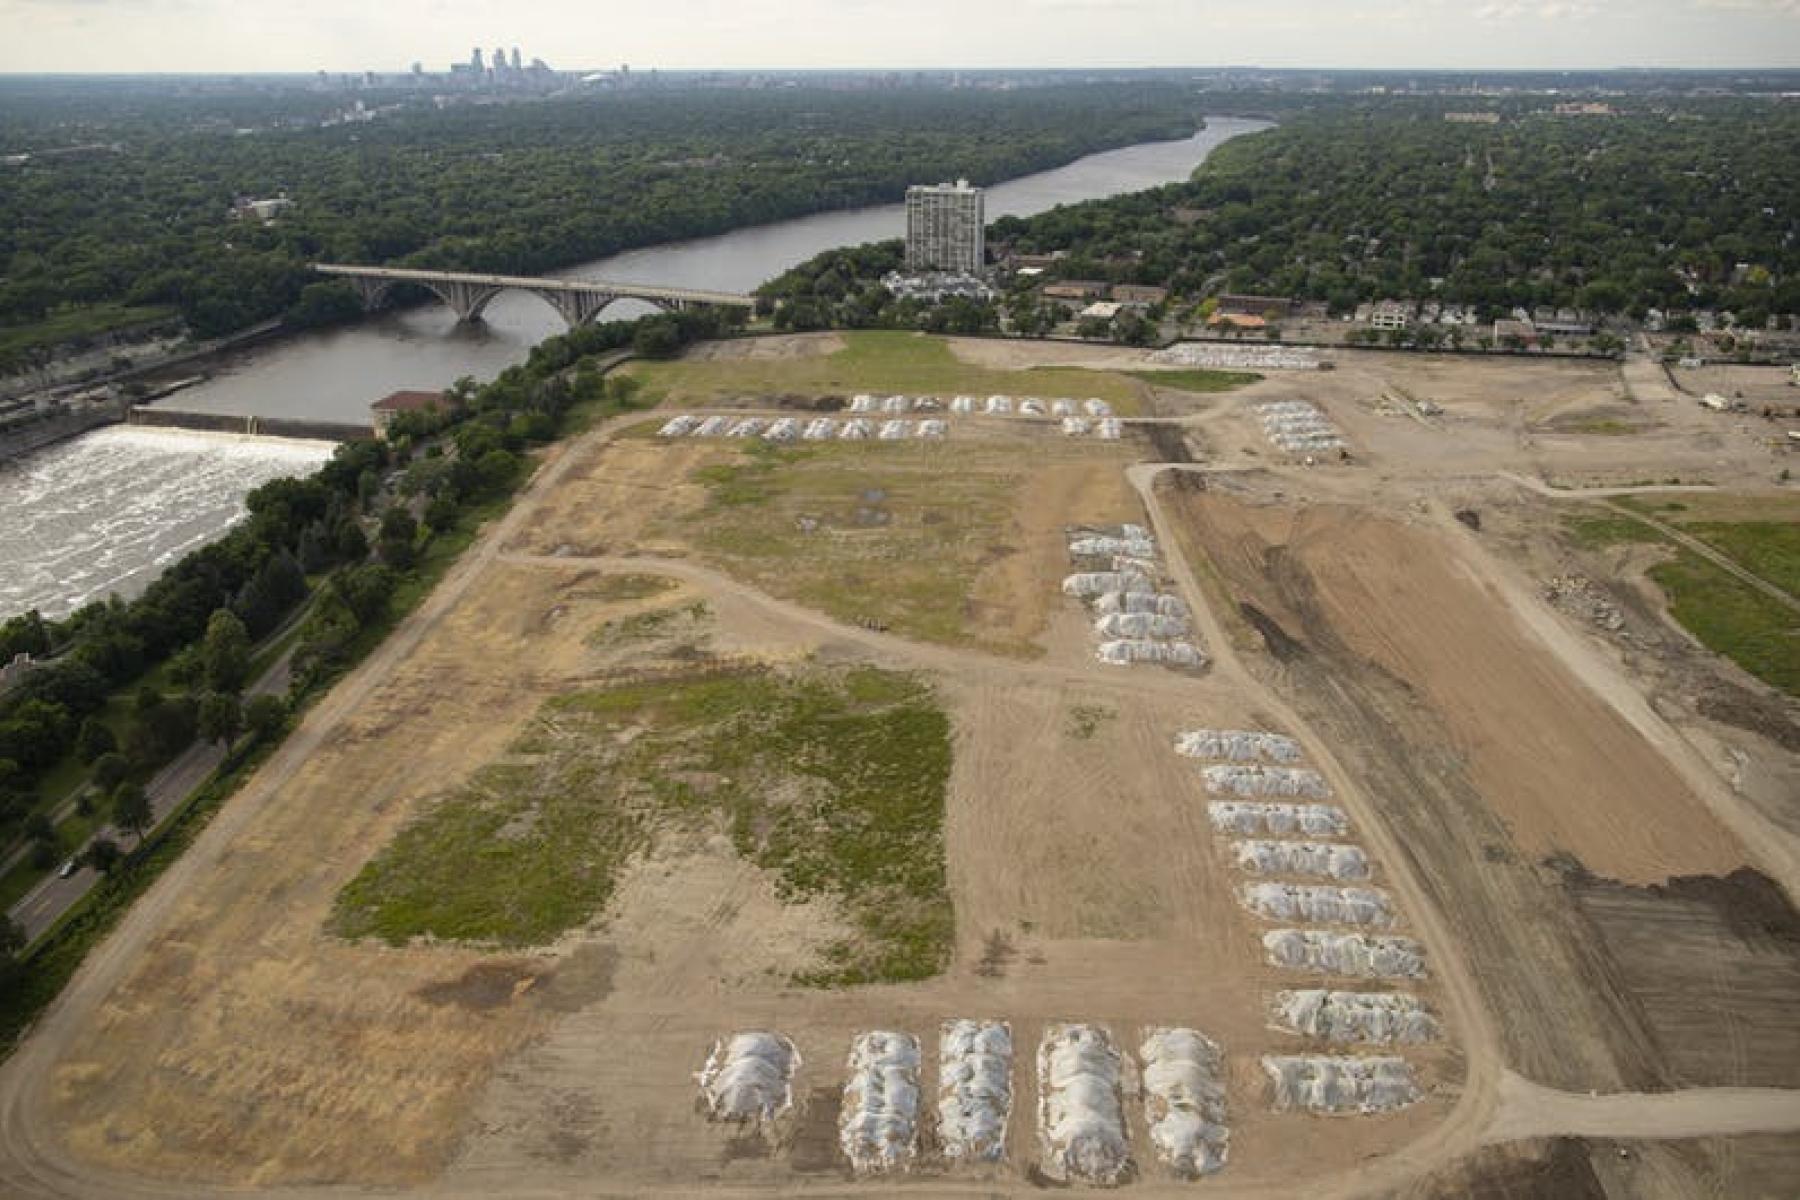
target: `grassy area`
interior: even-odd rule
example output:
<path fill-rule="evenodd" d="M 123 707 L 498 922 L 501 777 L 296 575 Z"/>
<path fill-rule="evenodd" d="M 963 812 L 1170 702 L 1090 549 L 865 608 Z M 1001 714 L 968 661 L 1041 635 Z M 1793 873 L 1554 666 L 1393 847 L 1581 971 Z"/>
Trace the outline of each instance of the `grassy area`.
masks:
<path fill-rule="evenodd" d="M 56 312 L 41 321 L 16 327 L 0 328 L 0 363 L 38 347 L 55 346 L 64 342 L 167 319 L 173 314 L 173 309 L 152 306 L 136 307 L 110 303 Z"/>
<path fill-rule="evenodd" d="M 422 936 L 507 946 L 540 945 L 595 918 L 611 896 L 619 869 L 666 827 L 726 828 L 743 857 L 776 874 L 782 893 L 797 898 L 828 896 L 842 904 L 861 936 L 832 948 L 828 967 L 805 981 L 825 985 L 925 978 L 942 970 L 950 954 L 954 926 L 946 884 L 942 826 L 951 752 L 948 720 L 926 687 L 912 676 L 862 669 L 794 676 L 738 670 L 602 688 L 551 700 L 506 756 L 433 804 L 351 881 L 337 899 L 330 927 L 344 937 L 378 937 L 397 945 Z"/>
<path fill-rule="evenodd" d="M 1695 553 L 1679 547 L 1655 529 L 1628 515 L 1578 515 L 1565 519 L 1565 529 L 1573 542 L 1589 550 L 1625 543 L 1665 544 L 1671 548 L 1669 559 L 1650 568 L 1648 575 L 1668 597 L 1671 614 L 1709 649 L 1728 658 L 1759 679 L 1792 695 L 1800 696 L 1800 615 Z M 1778 522 L 1694 522 L 1681 525 L 1684 531 L 1701 538 L 1762 577 L 1791 589 L 1800 579 L 1800 526 Z M 1657 513 L 1666 518 L 1676 511 L 1663 502 Z M 1631 506 L 1649 510 L 1648 501 Z"/>
<path fill-rule="evenodd" d="M 663 402 L 682 406 L 707 404 L 740 397 L 829 396 L 847 397 L 857 393 L 896 393 L 947 396 L 958 394 L 1085 398 L 1096 397 L 1109 401 L 1122 416 L 1141 412 L 1143 387 L 1126 373 L 1055 367 L 1009 370 L 979 366 L 959 360 L 943 338 L 900 331 L 865 331 L 842 334 L 846 347 L 836 353 L 787 358 L 686 358 L 669 362 L 635 362 L 623 369 L 646 384 L 646 394 Z"/>
<path fill-rule="evenodd" d="M 735 575 L 760 588 L 853 623 L 873 622 L 909 638 L 1025 656 L 1037 650 L 999 622 L 983 621 L 972 600 L 977 579 L 986 567 L 1018 546 L 1012 509 L 1027 472 L 1062 454 L 1094 454 L 1094 449 L 1046 439 L 1041 450 L 1021 451 L 1017 446 L 953 440 L 939 444 L 856 442 L 780 448 L 753 441 L 741 448 L 731 462 L 698 471 L 709 492 L 709 504 L 663 531 L 692 543 Z"/>
<path fill-rule="evenodd" d="M 1261 381 L 1264 376 L 1254 373 L 1207 369 L 1177 369 L 1153 371 L 1131 371 L 1125 373 L 1155 386 L 1188 392 L 1210 394 L 1230 391 Z"/>

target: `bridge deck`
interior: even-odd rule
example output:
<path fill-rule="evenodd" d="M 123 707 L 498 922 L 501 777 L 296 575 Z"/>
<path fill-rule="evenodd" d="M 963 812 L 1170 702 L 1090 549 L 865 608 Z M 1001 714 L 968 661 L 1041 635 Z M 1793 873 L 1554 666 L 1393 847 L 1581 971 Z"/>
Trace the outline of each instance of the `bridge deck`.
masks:
<path fill-rule="evenodd" d="M 400 282 L 451 283 L 488 287 L 598 294 L 695 304 L 735 307 L 754 307 L 754 297 L 742 294 L 580 278 L 564 279 L 541 277 L 522 277 L 463 272 L 317 263 L 311 268 L 322 274 L 354 278 L 389 280 Z"/>

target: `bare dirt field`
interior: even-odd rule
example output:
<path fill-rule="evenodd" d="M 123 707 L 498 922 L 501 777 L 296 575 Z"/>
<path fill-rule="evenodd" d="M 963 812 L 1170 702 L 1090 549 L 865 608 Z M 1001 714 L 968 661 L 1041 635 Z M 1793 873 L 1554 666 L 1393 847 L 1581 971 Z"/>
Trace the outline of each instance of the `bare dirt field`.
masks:
<path fill-rule="evenodd" d="M 1578 428 L 1636 401 L 1607 367 L 1365 355 L 1328 374 L 1280 374 L 1117 444 L 1068 440 L 1026 423 L 972 422 L 943 443 L 782 448 L 648 438 L 624 420 L 553 451 L 530 490 L 375 657 L 332 692 L 96 954 L 0 1076 L 0 1190 L 27 1196 L 399 1195 L 776 1194 L 1026 1195 L 1039 1191 L 1036 1043 L 1054 1021 L 1103 1023 L 1130 1050 L 1148 1025 L 1193 1025 L 1223 1046 L 1231 1159 L 1206 1192 L 1259 1197 L 1776 1195 L 1800 1156 L 1800 1049 L 1790 1012 L 1800 966 L 1792 877 L 1768 862 L 1791 831 L 1783 706 L 1755 681 L 1703 673 L 1716 663 L 1645 602 L 1611 628 L 1541 597 L 1537 582 L 1574 564 L 1617 587 L 1606 565 L 1560 538 L 1556 504 L 1520 482 L 1710 469 L 1760 479 L 1774 460 L 1747 434 L 1695 441 L 1684 409 L 1631 414 L 1632 434 Z M 546 943 L 511 949 L 421 939 L 395 946 L 330 932 L 345 886 L 484 770 L 531 766 L 558 700 L 618 685 L 753 669 L 783 680 L 871 667 L 923 682 L 949 726 L 939 883 L 955 915 L 948 969 L 914 981 L 807 987 L 859 932 L 851 900 L 801 888 L 744 852 L 775 818 L 712 819 L 697 807 L 635 842 L 598 911 Z M 1201 726 L 1289 732 L 1330 784 L 1397 915 L 1393 933 L 1420 941 L 1427 971 L 1402 985 L 1286 971 L 1265 964 L 1262 921 L 1245 909 L 1196 764 L 1172 751 L 1177 732 Z M 855 1179 L 836 1144 L 848 1039 L 870 1028 L 918 1033 L 929 1109 L 938 1023 L 958 1016 L 1009 1020 L 1017 1049 L 1004 1164 L 951 1169 L 931 1152 L 905 1181 Z M 1097 664 L 1089 614 L 1060 593 L 1068 526 L 1146 522 L 1214 662 L 1203 673 Z M 1423 1098 L 1387 1116 L 1274 1112 L 1261 1055 L 1397 1051 L 1414 1066 Z M 755 1027 L 790 1035 L 801 1054 L 795 1110 L 767 1132 L 707 1122 L 692 1079 L 716 1036 Z M 1273 1028 L 1271 994 L 1295 986 L 1415 991 L 1444 1021 L 1442 1041 L 1400 1048 L 1334 1047 Z M 1314 400 L 1351 440 L 1350 460 L 1306 468 L 1269 449 L 1251 406 L 1284 396 Z M 820 369 L 845 350 L 820 336 L 695 355 L 703 369 Z M 1127 1080 L 1134 1194 L 1195 1194 L 1155 1161 L 1136 1080 Z M 915 369 L 921 351 L 874 342 L 877 370 Z M 605 735 L 629 748 L 655 732 L 625 709 Z M 678 801 L 732 782 L 684 776 L 655 783 Z M 827 812 L 799 850 L 835 842 L 849 817 Z M 1701 682 L 1752 697 L 1707 718 Z M 1145 464 L 1192 448 L 1201 462 L 1163 471 Z M 1442 415 L 1395 409 L 1429 396 Z"/>

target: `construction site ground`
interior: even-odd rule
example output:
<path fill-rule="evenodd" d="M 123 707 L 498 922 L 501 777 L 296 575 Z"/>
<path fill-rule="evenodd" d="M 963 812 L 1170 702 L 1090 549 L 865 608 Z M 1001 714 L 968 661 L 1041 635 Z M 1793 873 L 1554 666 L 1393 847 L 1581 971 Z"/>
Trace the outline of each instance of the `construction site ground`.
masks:
<path fill-rule="evenodd" d="M 848 1194 L 995 1195 L 1038 1189 L 1035 1044 L 1052 1021 L 1103 1023 L 1129 1048 L 1149 1025 L 1192 1025 L 1224 1047 L 1232 1145 L 1224 1172 L 1195 1186 L 1156 1165 L 1139 1100 L 1128 1103 L 1136 1192 L 1272 1196 L 1783 1196 L 1800 1161 L 1800 916 L 1800 743 L 1794 702 L 1707 651 L 1668 617 L 1638 549 L 1579 545 L 1565 517 L 1604 498 L 1704 484 L 1716 518 L 1775 510 L 1788 453 L 1760 418 L 1707 412 L 1644 366 L 1343 353 L 1332 372 L 1282 372 L 1226 395 L 1134 390 L 1143 417 L 1119 444 L 1061 437 L 1049 422 L 954 417 L 948 441 L 750 452 L 738 441 L 661 440 L 629 417 L 550 449 L 526 492 L 387 643 L 331 693 L 114 932 L 0 1072 L 0 1191 L 16 1196 Z M 342 940 L 326 929 L 343 886 L 433 800 L 501 756 L 547 699 L 606 681 L 699 664 L 877 664 L 929 680 L 954 729 L 944 837 L 957 947 L 949 970 L 925 982 L 825 989 L 793 983 L 846 928 L 829 902 L 795 903 L 723 836 L 672 832 L 627 865 L 603 913 L 550 946 L 519 950 Z M 1367 985 L 1265 966 L 1259 921 L 1244 910 L 1194 762 L 1173 754 L 1175 733 L 1202 726 L 1292 733 L 1342 804 L 1430 973 L 1409 984 L 1444 1019 L 1443 1041 L 1406 1049 L 1425 1097 L 1388 1116 L 1274 1113 L 1259 1056 L 1327 1049 L 1270 1027 L 1269 998 L 1278 987 Z M 854 1032 L 901 1028 L 925 1039 L 928 1109 L 937 1025 L 958 1016 L 1010 1020 L 1018 1049 L 1007 1161 L 975 1171 L 926 1160 L 905 1183 L 853 1178 L 835 1144 L 845 1053 Z M 1060 593 L 1068 526 L 1147 523 L 1213 662 L 1202 672 L 1099 664 L 1086 611 Z M 767 1136 L 706 1121 L 692 1079 L 716 1036 L 754 1027 L 792 1036 L 802 1055 L 795 1112 Z M 818 337 L 702 347 L 706 369 L 753 359 L 766 394 L 707 395 L 705 405 L 773 411 L 842 346 Z M 1349 453 L 1308 463 L 1270 445 L 1255 406 L 1309 400 L 1344 434 Z M 948 342 L 941 357 L 1013 372 L 1071 363 L 1071 348 Z M 1091 350 L 1082 368 L 1152 370 L 1140 352 Z M 620 575 L 667 577 L 664 592 L 609 585 Z M 693 615 L 668 625 L 633 620 L 675 606 Z M 934 348 L 922 392 L 945 371 Z"/>

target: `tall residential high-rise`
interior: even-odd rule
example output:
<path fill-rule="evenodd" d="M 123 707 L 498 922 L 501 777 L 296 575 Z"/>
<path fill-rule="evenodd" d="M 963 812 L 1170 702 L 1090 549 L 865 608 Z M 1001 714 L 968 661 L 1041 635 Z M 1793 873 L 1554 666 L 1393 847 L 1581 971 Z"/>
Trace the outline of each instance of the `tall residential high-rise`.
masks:
<path fill-rule="evenodd" d="M 492 68 L 497 73 L 503 73 L 507 67 L 507 60 L 504 48 L 496 47 L 493 53 L 492 60 Z"/>
<path fill-rule="evenodd" d="M 916 185 L 909 188 L 906 197 L 906 241 L 905 262 L 908 270 L 978 273 L 985 263 L 984 191 L 965 180 L 933 186 Z"/>
<path fill-rule="evenodd" d="M 471 60 L 471 66 L 474 71 L 478 73 L 484 71 L 483 55 L 482 50 L 478 47 L 473 49 Z"/>
<path fill-rule="evenodd" d="M 523 70 L 522 63 L 521 51 L 516 45 L 511 52 L 511 69 L 516 72 Z"/>

